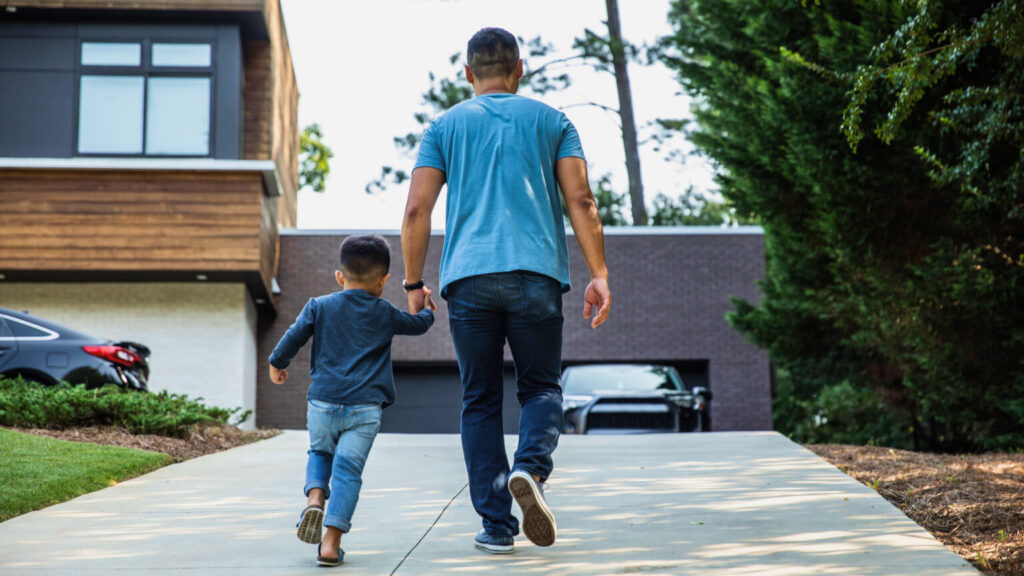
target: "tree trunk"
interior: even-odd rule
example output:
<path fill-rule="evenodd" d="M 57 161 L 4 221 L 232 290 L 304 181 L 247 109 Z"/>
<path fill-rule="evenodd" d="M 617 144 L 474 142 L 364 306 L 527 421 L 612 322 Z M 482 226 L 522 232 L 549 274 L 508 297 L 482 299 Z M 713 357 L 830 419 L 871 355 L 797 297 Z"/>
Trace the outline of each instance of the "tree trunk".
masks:
<path fill-rule="evenodd" d="M 613 58 L 613 64 L 619 103 L 619 110 L 622 127 L 623 140 L 631 203 L 633 224 L 639 226 L 646 225 L 647 221 L 640 170 L 637 139 L 627 67 L 619 17 L 617 0 L 606 0 L 610 47 Z"/>

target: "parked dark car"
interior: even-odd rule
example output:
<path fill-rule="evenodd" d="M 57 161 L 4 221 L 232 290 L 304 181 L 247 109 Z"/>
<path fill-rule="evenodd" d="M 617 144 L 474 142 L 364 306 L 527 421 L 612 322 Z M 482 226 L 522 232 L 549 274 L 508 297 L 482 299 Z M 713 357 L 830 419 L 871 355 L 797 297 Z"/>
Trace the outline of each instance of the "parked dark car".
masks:
<path fill-rule="evenodd" d="M 708 403 L 712 397 L 710 391 L 702 387 L 686 388 L 676 369 L 670 366 L 642 364 L 593 364 L 566 367 L 560 381 L 563 391 L 563 432 L 571 434 L 679 432 L 709 431 Z"/>
<path fill-rule="evenodd" d="M 64 381 L 74 384 L 85 384 L 90 388 L 112 383 L 128 388 L 145 391 L 148 387 L 150 350 L 146 346 L 132 342 L 114 342 L 90 336 L 22 312 L 0 308 L 0 374 L 10 377 L 21 376 L 26 379 L 48 385 Z"/>

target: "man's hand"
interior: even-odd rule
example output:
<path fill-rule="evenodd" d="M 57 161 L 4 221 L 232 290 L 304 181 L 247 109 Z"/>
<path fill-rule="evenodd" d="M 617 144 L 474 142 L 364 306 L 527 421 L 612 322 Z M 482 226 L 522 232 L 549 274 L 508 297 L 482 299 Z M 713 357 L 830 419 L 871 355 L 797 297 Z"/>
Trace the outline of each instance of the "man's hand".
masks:
<path fill-rule="evenodd" d="M 416 314 L 425 308 L 437 311 L 437 307 L 430 297 L 432 292 L 428 287 L 424 286 L 423 288 L 411 291 L 407 294 L 410 313 Z"/>
<path fill-rule="evenodd" d="M 288 375 L 287 370 L 279 369 L 270 364 L 269 370 L 271 381 L 274 383 L 279 385 L 284 383 L 288 379 Z"/>
<path fill-rule="evenodd" d="M 612 300 L 610 292 L 606 278 L 601 277 L 592 279 L 585 292 L 585 303 L 583 313 L 585 319 L 590 318 L 593 311 L 594 315 L 591 323 L 592 329 L 596 328 L 605 322 L 608 317 Z"/>

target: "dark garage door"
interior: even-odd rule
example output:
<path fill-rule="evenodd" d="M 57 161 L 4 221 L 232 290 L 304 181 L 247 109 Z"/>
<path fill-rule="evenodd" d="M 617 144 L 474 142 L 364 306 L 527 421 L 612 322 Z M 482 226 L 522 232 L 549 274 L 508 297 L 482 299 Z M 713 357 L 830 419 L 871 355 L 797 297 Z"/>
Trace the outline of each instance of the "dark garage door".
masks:
<path fill-rule="evenodd" d="M 461 385 L 457 364 L 431 365 L 404 365 L 395 363 L 394 370 L 396 389 L 396 403 L 384 411 L 381 431 L 397 433 L 459 433 L 462 400 Z M 503 416 L 505 433 L 512 434 L 518 433 L 519 406 L 515 395 L 515 381 L 514 370 L 510 365 L 505 371 Z"/>

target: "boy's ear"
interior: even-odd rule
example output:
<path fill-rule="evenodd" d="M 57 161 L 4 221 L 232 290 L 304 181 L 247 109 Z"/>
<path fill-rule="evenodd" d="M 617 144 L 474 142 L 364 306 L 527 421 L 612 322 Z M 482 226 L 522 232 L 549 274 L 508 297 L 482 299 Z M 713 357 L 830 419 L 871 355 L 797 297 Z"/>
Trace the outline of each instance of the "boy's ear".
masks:
<path fill-rule="evenodd" d="M 335 273 L 336 280 L 339 286 L 345 287 L 344 286 L 344 278 L 343 274 L 341 270 L 336 270 Z"/>
<path fill-rule="evenodd" d="M 382 289 L 390 277 L 391 273 L 388 273 L 381 278 L 379 282 L 379 287 Z"/>

